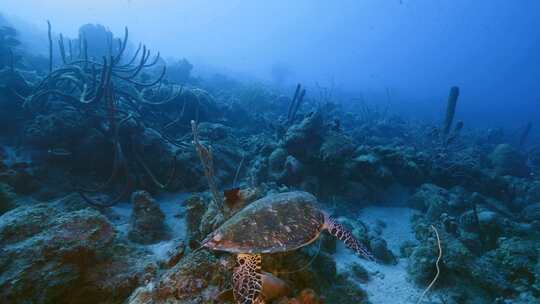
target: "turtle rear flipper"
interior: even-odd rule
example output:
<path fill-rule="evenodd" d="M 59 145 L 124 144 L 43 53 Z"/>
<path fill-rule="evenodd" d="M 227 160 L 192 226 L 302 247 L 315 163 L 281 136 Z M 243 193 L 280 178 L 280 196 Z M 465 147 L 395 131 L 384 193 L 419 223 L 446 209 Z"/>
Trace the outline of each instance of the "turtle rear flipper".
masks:
<path fill-rule="evenodd" d="M 335 236 L 335 237 L 344 242 L 347 247 L 352 250 L 361 257 L 371 261 L 375 260 L 373 256 L 369 250 L 359 242 L 347 228 L 333 219 L 327 216 L 325 219 L 325 227 L 331 235 Z"/>
<path fill-rule="evenodd" d="M 262 295 L 262 286 L 261 263 L 261 256 L 257 254 L 238 254 L 237 257 L 238 267 L 235 268 L 232 278 L 233 284 L 233 291 L 236 304 L 264 304 L 265 302 Z"/>

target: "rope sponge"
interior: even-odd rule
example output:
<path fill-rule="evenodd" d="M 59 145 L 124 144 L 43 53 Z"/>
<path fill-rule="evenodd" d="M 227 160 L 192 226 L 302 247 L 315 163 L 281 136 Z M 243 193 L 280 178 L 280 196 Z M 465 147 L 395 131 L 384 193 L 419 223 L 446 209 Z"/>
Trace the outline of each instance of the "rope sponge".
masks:
<path fill-rule="evenodd" d="M 421 303 L 423 299 L 428 292 L 436 282 L 437 281 L 440 274 L 440 269 L 439 264 L 442 257 L 442 248 L 440 238 L 437 230 L 434 225 L 430 225 L 435 234 L 437 239 L 438 249 L 439 251 L 435 266 L 436 266 L 436 275 L 428 286 L 423 292 L 418 301 L 417 304 Z"/>

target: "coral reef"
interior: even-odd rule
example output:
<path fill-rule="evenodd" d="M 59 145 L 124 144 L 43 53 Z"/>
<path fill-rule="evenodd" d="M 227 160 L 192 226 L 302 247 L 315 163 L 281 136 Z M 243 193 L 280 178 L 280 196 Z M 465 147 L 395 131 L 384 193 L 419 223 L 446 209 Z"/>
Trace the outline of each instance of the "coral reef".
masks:
<path fill-rule="evenodd" d="M 168 238 L 169 233 L 169 229 L 164 222 L 165 216 L 154 199 L 153 199 L 147 191 L 137 191 L 132 194 L 131 201 L 133 205 L 133 211 L 130 220 L 130 224 L 128 236 L 130 240 L 138 243 L 147 244 L 154 243 Z"/>
<path fill-rule="evenodd" d="M 468 291 L 466 296 L 462 291 L 462 300 L 491 302 L 497 299 L 510 298 L 526 295 L 533 298 L 538 292 L 534 289 L 535 279 L 535 268 L 539 258 L 537 250 L 533 249 L 540 236 L 532 225 L 518 222 L 519 215 L 506 209 L 503 202 L 480 196 L 478 193 L 464 193 L 456 189 L 449 190 L 427 184 L 421 186 L 411 198 L 410 203 L 423 212 L 415 220 L 415 231 L 418 238 L 424 240 L 419 247 L 414 248 L 409 257 L 410 262 L 408 272 L 414 280 L 420 284 L 426 284 L 433 277 L 436 254 L 436 248 L 428 233 L 428 223 L 437 224 L 441 236 L 442 248 L 444 253 L 441 262 L 441 273 L 438 285 L 457 290 L 462 289 Z M 534 217 L 534 205 L 529 205 L 523 209 L 530 210 Z M 450 202 L 457 199 L 464 200 L 464 203 L 455 204 Z"/>
<path fill-rule="evenodd" d="M 526 165 L 526 161 L 524 157 L 514 148 L 508 144 L 501 144 L 496 146 L 492 153 L 489 155 L 489 159 L 496 173 L 500 175 L 526 176 L 528 172 Z"/>
<path fill-rule="evenodd" d="M 14 201 L 14 197 L 12 192 L 8 185 L 6 185 L 2 183 L 0 183 L 0 215 L 16 207 L 16 205 Z"/>
<path fill-rule="evenodd" d="M 95 210 L 84 208 L 85 204 L 81 201 L 75 206 L 73 199 L 68 198 L 52 203 L 18 207 L 2 215 L 0 223 L 0 239 L 2 250 L 0 257 L 0 268 L 3 269 L 0 279 L 1 292 L 0 299 L 6 303 L 74 303 L 93 303 L 106 300 L 120 300 L 126 297 L 138 283 L 143 281 L 146 271 L 146 254 L 118 240 L 114 227 L 105 217 Z"/>
<path fill-rule="evenodd" d="M 84 24 L 75 39 L 55 33 L 48 23 L 48 56 L 33 55 L 19 48 L 15 29 L 0 26 L 0 303 L 232 303 L 231 276 L 237 264 L 233 256 L 201 247 L 206 237 L 259 198 L 304 190 L 317 197 L 316 207 L 337 221 L 331 225 L 347 227 L 360 244 L 372 252 L 375 262 L 364 262 L 348 255 L 342 244 L 327 236 L 290 251 L 263 255 L 262 268 L 272 287 L 266 290 L 268 303 L 368 303 L 374 292 L 387 292 L 394 302 L 414 301 L 450 303 L 537 303 L 540 297 L 540 146 L 530 122 L 517 135 L 500 128 L 474 129 L 461 120 L 456 109 L 460 89 L 451 87 L 444 116 L 438 123 L 419 121 L 394 112 L 387 89 L 388 105 L 324 87 L 280 84 L 280 88 L 233 79 L 223 74 L 199 78 L 189 60 L 165 61 L 143 44 L 133 45 L 127 27 L 122 38 L 116 37 L 103 25 Z M 387 214 L 374 220 L 360 216 L 372 207 L 406 209 L 412 216 L 412 232 L 401 231 Z M 406 287 L 410 299 L 402 299 L 395 288 L 387 287 L 398 282 Z M 405 234 L 405 241 L 388 234 L 392 227 L 400 238 Z M 308 209 L 296 213 L 308 218 Z M 280 232 L 289 237 L 294 234 L 285 229 Z"/>

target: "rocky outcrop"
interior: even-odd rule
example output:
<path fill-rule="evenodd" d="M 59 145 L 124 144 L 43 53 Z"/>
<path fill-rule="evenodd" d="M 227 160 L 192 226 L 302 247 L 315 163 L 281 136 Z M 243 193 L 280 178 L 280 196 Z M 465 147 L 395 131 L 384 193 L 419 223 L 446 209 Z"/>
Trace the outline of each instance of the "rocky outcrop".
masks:
<path fill-rule="evenodd" d="M 147 191 L 137 191 L 132 194 L 131 200 L 133 207 L 133 211 L 130 220 L 130 226 L 128 235 L 129 239 L 137 243 L 146 244 L 155 243 L 169 238 L 169 230 L 165 223 L 165 216 L 157 203 Z"/>
<path fill-rule="evenodd" d="M 301 161 L 306 161 L 313 156 L 315 151 L 318 151 L 322 142 L 323 121 L 321 113 L 315 112 L 303 119 L 303 121 L 290 127 L 285 134 L 284 142 L 284 146 L 288 153 Z"/>
<path fill-rule="evenodd" d="M 137 289 L 129 298 L 127 304 L 193 304 L 212 303 L 218 296 L 220 292 L 226 290 L 230 281 L 230 267 L 232 267 L 234 261 L 231 257 L 219 259 L 209 252 L 202 250 L 190 254 L 181 260 L 177 265 L 163 273 L 159 279 L 150 282 L 144 286 Z"/>
<path fill-rule="evenodd" d="M 205 198 L 201 196 L 195 195 L 186 200 L 187 239 L 189 247 L 193 249 L 200 247 L 200 242 L 224 221 L 224 215 L 222 211 L 217 208 L 215 204 L 212 203 L 210 198 Z"/>
<path fill-rule="evenodd" d="M 523 209 L 521 213 L 521 217 L 526 221 L 531 221 L 529 222 L 536 221 L 540 221 L 540 203 L 535 203 L 527 206 Z"/>
<path fill-rule="evenodd" d="M 426 216 L 430 219 L 438 219 L 443 213 L 447 212 L 449 208 L 448 201 L 448 191 L 445 189 L 432 184 L 424 184 L 409 198 L 409 205 L 414 208 L 426 212 Z"/>
<path fill-rule="evenodd" d="M 16 207 L 15 198 L 13 193 L 9 186 L 5 184 L 1 183 L 0 184 L 0 215 Z"/>
<path fill-rule="evenodd" d="M 491 164 L 495 171 L 499 175 L 526 176 L 528 171 L 526 164 L 526 160 L 524 156 L 519 153 L 518 151 L 508 144 L 501 144 L 496 146 L 492 153 L 488 156 Z"/>
<path fill-rule="evenodd" d="M 1 303 L 94 303 L 102 301 L 119 301 L 125 297 L 144 279 L 152 267 L 146 258 L 146 253 L 119 241 L 111 223 L 97 211 L 84 208 L 64 208 L 63 204 L 70 200 L 47 204 L 37 204 L 19 207 L 0 216 L 0 298 Z"/>
<path fill-rule="evenodd" d="M 230 288 L 231 273 L 236 264 L 232 255 L 218 257 L 214 254 L 205 250 L 199 250 L 191 253 L 180 261 L 177 265 L 163 273 L 159 279 L 150 282 L 144 286 L 137 289 L 130 297 L 127 303 L 132 304 L 195 304 L 212 303 Z M 295 297 L 283 297 L 271 303 L 298 303 L 297 300 L 319 299 L 319 295 L 325 298 L 330 303 L 367 303 L 367 295 L 363 290 L 346 278 L 337 274 L 335 262 L 329 254 L 322 252 L 313 260 L 313 265 L 308 265 L 316 251 L 307 249 L 284 254 L 270 255 L 264 255 L 262 268 L 279 274 L 277 279 L 285 281 L 292 291 L 299 294 Z M 303 303 L 319 303 L 317 302 L 299 302 Z M 316 290 L 309 292 L 305 289 Z"/>

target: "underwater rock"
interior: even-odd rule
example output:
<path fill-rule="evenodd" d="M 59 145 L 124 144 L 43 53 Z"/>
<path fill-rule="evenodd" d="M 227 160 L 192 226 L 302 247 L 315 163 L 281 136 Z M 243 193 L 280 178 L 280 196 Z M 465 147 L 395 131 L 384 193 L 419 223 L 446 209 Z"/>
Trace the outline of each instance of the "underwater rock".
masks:
<path fill-rule="evenodd" d="M 507 299 L 526 294 L 537 293 L 533 284 L 538 284 L 535 274 L 536 269 L 539 259 L 537 249 L 534 241 L 514 237 L 512 238 L 500 238 L 496 249 L 488 252 L 473 263 L 470 268 L 470 272 L 471 276 L 474 280 L 475 284 L 479 284 L 494 297 L 496 296 Z M 537 303 L 533 301 L 523 303 Z"/>
<path fill-rule="evenodd" d="M 219 141 L 213 141 L 210 147 L 213 155 L 214 169 L 214 177 L 218 185 L 227 185 L 233 183 L 239 165 L 245 157 L 246 153 L 234 137 L 226 137 Z M 242 167 L 240 173 L 242 174 L 244 167 Z M 207 184 L 206 184 L 203 189 L 207 189 Z"/>
<path fill-rule="evenodd" d="M 501 144 L 496 146 L 492 153 L 488 156 L 491 164 L 495 171 L 499 175 L 525 176 L 529 173 L 526 165 L 526 161 L 523 155 L 521 155 L 518 151 L 508 144 Z"/>
<path fill-rule="evenodd" d="M 315 291 L 311 289 L 305 289 L 300 292 L 300 293 L 297 298 L 300 303 L 303 304 L 317 304 L 321 303 L 321 301 Z"/>
<path fill-rule="evenodd" d="M 528 154 L 528 163 L 527 163 L 534 176 L 540 176 L 540 148 L 537 147 L 530 150 Z"/>
<path fill-rule="evenodd" d="M 525 196 L 526 200 L 529 202 L 540 202 L 540 181 L 535 181 L 528 184 L 527 192 Z"/>
<path fill-rule="evenodd" d="M 362 283 L 366 283 L 370 281 L 370 274 L 368 270 L 360 264 L 355 262 L 351 265 L 351 273 L 355 279 Z"/>
<path fill-rule="evenodd" d="M 269 178 L 268 165 L 268 159 L 265 157 L 257 157 L 251 164 L 249 170 L 247 174 L 248 175 L 250 180 L 255 184 L 259 184 L 265 182 L 267 182 Z"/>
<path fill-rule="evenodd" d="M 4 269 L 0 277 L 1 302 L 9 302 L 30 301 L 36 303 L 45 303 L 49 302 L 68 303 L 67 299 L 57 298 L 61 295 L 67 297 L 70 288 L 74 287 L 82 276 L 81 269 L 91 266 L 94 255 L 112 242 L 115 233 L 113 227 L 97 211 L 83 210 L 65 214 L 44 204 L 30 207 L 21 207 L 13 210 L 3 215 L 0 222 L 0 242 L 4 249 L 0 257 L 0 268 Z"/>
<path fill-rule="evenodd" d="M 191 252 L 172 268 L 164 272 L 158 280 L 150 282 L 135 291 L 127 302 L 131 304 L 148 303 L 176 303 L 180 304 L 189 303 L 212 303 L 221 293 L 229 288 L 232 270 L 236 265 L 232 254 L 219 258 L 213 253 L 203 250 Z M 270 271 L 278 274 L 277 277 L 286 281 L 296 290 L 311 288 L 318 291 L 326 298 L 330 297 L 334 298 L 341 297 L 345 302 L 336 301 L 332 303 L 352 303 L 360 297 L 365 300 L 365 293 L 348 281 L 341 279 L 337 276 L 335 262 L 331 255 L 324 253 L 317 255 L 315 248 L 305 248 L 301 250 L 282 254 L 264 255 L 262 271 Z M 304 299 L 314 299 L 306 293 Z M 309 263 L 315 257 L 312 265 Z M 339 295 L 345 290 L 345 294 Z"/>
<path fill-rule="evenodd" d="M 315 151 L 318 151 L 322 142 L 323 120 L 321 113 L 315 112 L 305 117 L 301 122 L 290 127 L 285 134 L 284 142 L 284 146 L 290 155 L 291 155 L 303 162 L 308 160 L 314 155 Z"/>
<path fill-rule="evenodd" d="M 5 184 L 1 183 L 0 184 L 0 215 L 1 215 L 12 209 L 13 209 L 17 206 L 14 200 L 15 198 L 13 193 L 9 186 Z"/>
<path fill-rule="evenodd" d="M 218 123 L 211 123 L 203 122 L 198 125 L 199 133 L 201 137 L 207 140 L 214 141 L 219 141 L 225 139 L 230 136 L 234 132 L 231 128 Z"/>
<path fill-rule="evenodd" d="M 16 170 L 11 183 L 16 193 L 25 194 L 30 194 L 36 191 L 39 187 L 36 181 L 34 174 L 27 170 L 23 169 L 21 170 Z"/>
<path fill-rule="evenodd" d="M 426 216 L 431 220 L 435 220 L 439 219 L 442 214 L 448 211 L 449 207 L 448 200 L 448 191 L 445 189 L 432 184 L 423 184 L 409 199 L 409 205 L 414 208 L 426 212 Z"/>
<path fill-rule="evenodd" d="M 47 149 L 54 147 L 76 146 L 76 143 L 83 138 L 92 127 L 89 124 L 88 119 L 74 109 L 66 107 L 49 114 L 40 114 L 26 124 L 24 131 L 25 140 L 27 143 L 40 148 Z"/>
<path fill-rule="evenodd" d="M 423 160 L 414 149 L 402 144 L 391 144 L 383 146 L 372 146 L 374 147 L 362 146 L 358 147 L 357 151 L 358 155 L 369 153 L 376 155 L 380 160 L 381 164 L 385 167 L 392 173 L 392 177 L 398 182 L 404 185 L 417 186 L 426 180 L 427 167 Z"/>
<path fill-rule="evenodd" d="M 415 283 L 421 285 L 425 285 L 429 283 L 436 273 L 435 265 L 437 254 L 438 254 L 435 246 L 420 245 L 414 249 L 409 257 L 409 262 L 407 266 L 407 271 L 408 275 L 412 278 Z"/>
<path fill-rule="evenodd" d="M 535 204 L 531 204 L 523 209 L 521 213 L 521 217 L 526 221 L 529 222 L 536 221 L 540 221 L 540 203 L 533 203 Z"/>
<path fill-rule="evenodd" d="M 407 240 L 400 245 L 400 257 L 403 258 L 409 258 L 413 252 L 415 248 L 418 244 L 415 243 L 415 242 L 408 240 Z"/>
<path fill-rule="evenodd" d="M 478 214 L 474 210 L 470 210 L 461 214 L 459 218 L 459 223 L 461 228 L 466 232 L 478 232 Z"/>
<path fill-rule="evenodd" d="M 357 156 L 353 159 L 347 164 L 348 168 L 347 169 L 349 173 L 348 174 L 353 180 L 357 181 L 361 181 L 370 175 L 374 175 L 377 171 L 379 166 L 381 166 L 381 160 L 376 154 L 372 153 L 366 154 L 361 154 Z"/>
<path fill-rule="evenodd" d="M 188 198 L 185 202 L 186 205 L 187 237 L 188 246 L 192 249 L 200 248 L 200 242 L 209 234 L 223 223 L 224 219 L 224 215 L 222 211 L 217 209 L 214 203 L 210 202 L 210 198 L 205 198 L 195 195 Z"/>
<path fill-rule="evenodd" d="M 346 161 L 344 169 L 344 175 L 346 176 L 352 181 L 368 184 L 373 188 L 382 188 L 390 185 L 395 181 L 394 170 L 387 166 L 387 164 L 391 164 L 384 159 L 376 152 L 363 146 L 356 148 L 355 157 Z"/>
<path fill-rule="evenodd" d="M 512 289 L 511 284 L 507 280 L 500 270 L 493 266 L 493 261 L 489 257 L 484 255 L 478 258 L 471 264 L 470 273 L 473 280 L 483 288 L 494 294 L 508 293 Z"/>
<path fill-rule="evenodd" d="M 407 266 L 407 271 L 416 284 L 425 286 L 430 282 L 435 275 L 436 271 L 435 263 L 439 253 L 437 241 L 429 224 L 430 221 L 424 221 L 424 219 L 416 219 L 414 225 L 414 229 L 416 236 L 420 243 L 412 252 L 409 258 L 409 262 Z M 442 229 L 438 228 L 443 254 L 440 263 L 444 267 L 445 271 L 440 274 L 440 280 L 452 279 L 454 275 L 458 275 L 469 276 L 469 265 L 473 262 L 474 256 L 468 248 L 459 240 L 454 236 L 446 232 Z"/>
<path fill-rule="evenodd" d="M 315 245 L 311 245 L 300 250 L 280 254 L 264 255 L 262 269 L 277 274 L 278 278 L 283 279 L 294 290 L 301 290 L 310 289 L 315 291 L 320 297 L 325 299 L 325 303 L 363 303 L 367 300 L 367 296 L 364 290 L 355 283 L 344 276 L 337 273 L 336 263 L 333 256 L 323 251 L 319 252 Z"/>
<path fill-rule="evenodd" d="M 186 211 L 186 215 L 187 241 L 190 248 L 194 249 L 199 247 L 199 244 L 206 235 L 202 235 L 200 231 L 200 222 L 207 208 L 207 203 L 200 196 L 194 195 L 185 200 Z"/>
<path fill-rule="evenodd" d="M 324 302 L 316 293 L 314 290 L 310 289 L 303 289 L 298 295 L 297 297 L 293 298 L 289 298 L 285 297 L 276 302 L 276 304 L 323 304 Z"/>
<path fill-rule="evenodd" d="M 407 136 L 407 123 L 399 117 L 395 116 L 387 119 L 378 119 L 370 128 L 370 134 L 375 136 L 378 138 L 384 138 L 387 142 L 394 139 L 403 138 Z"/>
<path fill-rule="evenodd" d="M 452 187 L 449 191 L 448 204 L 450 209 L 453 214 L 458 214 L 465 211 L 466 210 L 470 209 L 469 203 L 467 200 L 469 194 L 464 188 L 460 186 L 455 186 L 457 187 Z"/>
<path fill-rule="evenodd" d="M 24 73 L 21 73 L 21 71 L 16 69 L 11 71 L 11 68 L 6 67 L 1 69 L 0 70 L 0 85 L 2 83 L 1 94 L 5 94 L 5 90 L 8 88 L 25 96 L 29 93 L 31 89 L 29 83 L 26 81 Z M 18 99 L 14 99 L 15 96 L 9 96 L 13 98 L 5 98 L 6 101 L 14 103 Z M 6 109 L 6 113 L 13 113 Z M 20 103 L 19 106 L 23 106 Z"/>
<path fill-rule="evenodd" d="M 92 46 L 88 51 L 87 50 L 89 58 L 101 58 L 108 55 L 108 47 L 106 41 L 115 39 L 114 34 L 103 25 L 99 24 L 92 24 L 88 23 L 80 26 L 79 29 L 79 37 L 84 37 L 87 41 L 86 43 Z"/>
<path fill-rule="evenodd" d="M 324 140 L 321 147 L 319 152 L 322 163 L 326 163 L 329 165 L 337 165 L 340 163 L 345 161 L 345 159 L 351 156 L 355 150 L 355 144 L 352 138 L 340 132 L 329 132 L 324 136 Z"/>
<path fill-rule="evenodd" d="M 183 159 L 175 157 L 177 148 L 164 140 L 158 131 L 152 128 L 145 128 L 141 130 L 136 129 L 132 130 L 125 130 L 131 134 L 123 136 L 130 138 L 134 138 L 136 148 L 137 160 L 141 165 L 144 164 L 156 178 L 158 183 L 166 184 L 168 179 L 171 175 L 172 166 L 176 166 L 175 171 L 178 175 L 173 176 L 177 179 L 182 179 L 186 180 L 190 171 L 178 169 L 184 166 Z M 147 178 L 141 181 L 143 183 L 141 187 L 153 190 L 160 190 L 164 187 L 159 185 L 151 178 Z M 171 185 L 168 189 L 173 189 L 175 185 Z M 173 165 L 172 161 L 176 159 L 176 163 Z"/>
<path fill-rule="evenodd" d="M 284 165 L 288 155 L 286 150 L 282 148 L 276 148 L 270 155 L 268 158 L 268 166 L 271 171 L 272 172 L 277 173 L 281 173 L 284 168 Z"/>
<path fill-rule="evenodd" d="M 192 70 L 194 66 L 186 58 L 182 58 L 174 61 L 175 62 L 169 63 L 167 77 L 168 75 L 168 79 L 176 83 L 188 83 L 194 81 L 191 75 Z"/>
<path fill-rule="evenodd" d="M 341 192 L 340 189 L 343 183 L 347 182 L 347 176 L 344 172 L 344 168 L 354 151 L 355 145 L 352 139 L 341 132 L 333 131 L 329 131 L 324 136 L 322 145 L 318 151 L 314 151 L 310 157 L 313 159 L 310 163 L 306 163 L 307 171 L 314 175 L 319 181 L 320 188 L 316 190 L 321 196 L 325 197 Z"/>
<path fill-rule="evenodd" d="M 494 211 L 482 208 L 477 209 L 476 213 L 463 213 L 468 214 L 470 223 L 468 225 L 464 225 L 463 229 L 474 234 L 463 233 L 460 239 L 469 249 L 475 252 L 479 252 L 483 250 L 488 250 L 495 247 L 497 240 L 505 230 L 509 230 L 509 220 L 504 219 L 502 215 Z M 463 216 L 460 220 L 464 221 Z M 473 237 L 470 239 L 467 237 Z"/>
<path fill-rule="evenodd" d="M 540 260 L 539 260 L 534 270 L 534 276 L 535 280 L 533 286 L 532 284 L 532 288 L 537 296 L 540 297 Z"/>
<path fill-rule="evenodd" d="M 7 184 L 12 187 L 14 192 L 18 194 L 30 194 L 36 191 L 39 187 L 33 172 L 29 167 L 30 167 L 28 163 L 17 163 L 12 165 L 6 170 L 0 173 L 0 182 Z"/>
<path fill-rule="evenodd" d="M 203 169 L 200 164 L 200 160 L 195 150 L 196 149 L 190 150 L 192 149 L 177 154 L 176 169 L 176 173 L 169 189 L 180 190 L 195 191 L 208 188 L 208 183 L 203 173 Z"/>
<path fill-rule="evenodd" d="M 343 200 L 356 203 L 360 202 L 365 201 L 374 197 L 374 194 L 371 188 L 367 186 L 363 183 L 359 182 L 348 181 L 343 183 L 341 188 L 341 192 L 340 194 Z"/>
<path fill-rule="evenodd" d="M 386 241 L 380 237 L 375 237 L 370 240 L 370 247 L 373 255 L 376 259 L 376 260 L 380 261 L 385 264 L 397 264 L 397 259 L 390 249 L 388 249 Z"/>
<path fill-rule="evenodd" d="M 319 291 L 323 291 L 332 285 L 332 280 L 337 277 L 337 267 L 332 255 L 325 252 L 320 252 L 317 254 L 318 248 L 313 248 L 316 246 L 309 246 L 309 247 L 290 252 L 268 255 L 263 255 L 263 263 L 262 270 L 275 274 L 281 279 L 287 282 L 291 288 L 298 290 L 306 288 L 312 288 Z"/>
<path fill-rule="evenodd" d="M 225 216 L 222 211 L 216 204 L 212 202 L 207 205 L 206 210 L 201 218 L 200 223 L 199 229 L 201 236 L 205 237 L 220 226 L 225 220 Z"/>
<path fill-rule="evenodd" d="M 304 167 L 302 163 L 297 159 L 290 155 L 286 159 L 283 170 L 277 181 L 286 185 L 295 185 L 301 182 L 304 178 L 303 171 Z"/>
<path fill-rule="evenodd" d="M 212 303 L 222 291 L 226 290 L 230 280 L 231 270 L 234 263 L 231 255 L 224 258 L 218 259 L 211 253 L 204 250 L 200 250 L 189 254 L 173 267 L 165 272 L 156 280 L 150 282 L 134 291 L 126 302 L 129 304 L 147 304 L 151 303 L 156 304 L 193 304 Z"/>
<path fill-rule="evenodd" d="M 518 295 L 527 294 L 531 300 L 534 296 L 534 273 L 540 252 L 534 248 L 537 243 L 538 232 L 525 233 L 523 238 L 517 237 L 504 237 L 505 234 L 515 234 L 518 224 L 504 218 L 504 215 L 494 210 L 489 209 L 483 204 L 477 208 L 477 219 L 465 219 L 465 217 L 474 217 L 474 211 L 470 210 L 461 215 L 460 228 L 456 234 L 448 233 L 442 229 L 438 229 L 442 247 L 441 273 L 438 281 L 450 286 L 457 285 L 460 293 L 471 301 L 475 298 L 482 303 L 507 303 L 498 301 L 505 299 L 512 299 Z M 429 231 L 430 220 L 420 215 L 414 217 L 413 222 L 415 233 L 420 242 L 419 246 L 413 249 L 407 270 L 412 279 L 418 284 L 428 284 L 434 274 L 435 260 L 438 253 L 437 246 Z M 465 225 L 475 225 L 472 228 Z"/>
<path fill-rule="evenodd" d="M 499 270 L 509 279 L 516 281 L 522 280 L 524 284 L 534 274 L 534 270 L 539 259 L 538 247 L 536 241 L 517 237 L 512 237 L 510 238 L 499 238 L 497 249 L 489 253 Z"/>
<path fill-rule="evenodd" d="M 71 155 L 60 160 L 64 161 L 68 161 L 70 166 L 73 166 L 74 169 L 83 171 L 91 170 L 96 171 L 96 164 L 101 164 L 110 162 L 110 155 L 114 154 L 113 148 L 109 141 L 96 129 L 90 129 L 87 133 L 76 145 L 70 146 Z M 110 168 L 106 167 L 97 172 L 99 172 L 105 175 L 110 173 Z M 92 153 L 88 153 L 88 151 L 92 151 Z"/>
<path fill-rule="evenodd" d="M 140 279 L 144 277 L 146 262 L 145 253 L 117 242 L 113 226 L 97 211 L 90 209 L 81 209 L 70 211 L 62 210 L 60 203 L 38 204 L 18 207 L 0 216 L 0 254 L 0 303 L 94 303 L 104 301 L 121 301 L 134 289 Z"/>
<path fill-rule="evenodd" d="M 369 304 L 368 294 L 362 289 L 358 287 L 356 283 L 350 281 L 345 279 L 338 278 L 335 283 L 334 287 L 328 289 L 324 294 L 325 303 L 348 303 Z"/>
<path fill-rule="evenodd" d="M 168 238 L 169 236 L 169 230 L 165 223 L 165 216 L 157 203 L 147 191 L 136 191 L 131 195 L 131 200 L 133 207 L 133 211 L 130 219 L 130 223 L 128 235 L 129 239 L 137 243 L 146 244 L 152 244 Z"/>
<path fill-rule="evenodd" d="M 488 210 L 484 210 L 480 212 L 478 212 L 478 220 L 480 225 L 485 227 L 496 226 L 499 220 L 499 215 L 495 212 Z"/>
<path fill-rule="evenodd" d="M 186 253 L 187 247 L 183 240 L 181 239 L 176 239 L 172 241 L 177 245 L 174 247 L 167 251 L 167 258 L 165 262 L 164 261 L 164 266 L 165 268 L 169 268 L 173 267 L 184 257 Z"/>

